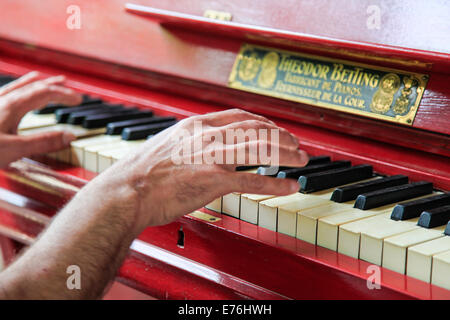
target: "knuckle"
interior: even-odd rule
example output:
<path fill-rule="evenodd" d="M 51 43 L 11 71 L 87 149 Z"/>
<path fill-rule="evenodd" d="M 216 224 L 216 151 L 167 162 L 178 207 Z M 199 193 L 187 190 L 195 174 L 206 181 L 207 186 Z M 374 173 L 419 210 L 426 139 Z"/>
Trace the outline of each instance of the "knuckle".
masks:
<path fill-rule="evenodd" d="M 239 180 L 240 186 L 244 189 L 249 189 L 251 190 L 256 189 L 260 189 L 264 187 L 264 183 L 263 179 L 259 176 L 244 175 L 239 178 Z"/>
<path fill-rule="evenodd" d="M 32 84 L 30 89 L 31 89 L 32 94 L 36 96 L 48 93 L 49 91 L 49 86 L 41 81 L 39 81 Z"/>
<path fill-rule="evenodd" d="M 233 109 L 229 109 L 228 112 L 235 114 L 243 114 L 247 113 L 247 112 L 241 109 L 237 108 L 231 108 Z"/>
<path fill-rule="evenodd" d="M 184 128 L 189 127 L 194 123 L 195 119 L 198 119 L 198 116 L 194 116 L 192 117 L 186 118 L 179 121 L 177 125 L 180 127 Z"/>
<path fill-rule="evenodd" d="M 236 117 L 238 119 L 247 118 L 252 115 L 252 114 L 244 110 L 238 108 L 228 110 L 228 111 L 231 115 Z"/>
<path fill-rule="evenodd" d="M 264 122 L 261 121 L 257 119 L 250 119 L 252 120 L 247 120 L 247 123 L 253 128 L 261 128 L 265 127 L 265 126 Z"/>

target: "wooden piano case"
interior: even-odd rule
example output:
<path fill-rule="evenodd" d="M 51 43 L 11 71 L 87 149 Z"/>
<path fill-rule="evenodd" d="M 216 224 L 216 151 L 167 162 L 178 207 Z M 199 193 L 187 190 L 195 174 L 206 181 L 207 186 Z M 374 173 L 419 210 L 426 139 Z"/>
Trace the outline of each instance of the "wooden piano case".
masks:
<path fill-rule="evenodd" d="M 45 75 L 64 74 L 68 77 L 67 85 L 82 92 L 98 95 L 108 101 L 121 102 L 151 109 L 162 115 L 174 115 L 179 118 L 237 107 L 267 116 L 300 137 L 302 148 L 313 155 L 328 154 L 334 159 L 350 159 L 354 164 L 370 163 L 379 174 L 407 174 L 411 180 L 428 180 L 441 190 L 450 190 L 450 54 L 448 8 L 443 2 L 418 1 L 414 3 L 381 1 L 259 1 L 155 0 L 65 1 L 3 0 L 0 6 L 0 72 L 17 76 L 37 69 Z M 134 243 L 117 276 L 118 281 L 158 298 L 168 299 L 450 299 L 448 290 L 381 268 L 381 290 L 369 290 L 366 283 L 370 264 L 228 216 L 208 212 L 221 218 L 217 223 L 186 216 L 168 225 L 146 229 Z M 244 43 L 424 74 L 430 76 L 413 124 L 404 125 L 233 89 L 228 86 L 229 75 L 241 47 Z M 46 219 L 36 220 L 35 212 L 50 218 L 95 174 L 41 157 L 31 160 L 21 160 L 0 174 L 0 186 L 22 197 L 14 200 L 7 194 L 0 194 L 1 203 L 14 203 L 0 212 L 1 249 L 11 255 L 11 241 L 30 245 L 47 224 Z M 367 27 L 368 5 L 377 5 L 382 12 L 380 29 Z M 232 14 L 231 21 L 214 20 L 203 16 L 208 9 Z M 68 26 L 71 4 L 80 8 L 80 28 Z M 184 246 L 177 245 L 180 227 L 184 233 Z M 438 27 L 432 28 L 427 19 L 432 19 Z"/>

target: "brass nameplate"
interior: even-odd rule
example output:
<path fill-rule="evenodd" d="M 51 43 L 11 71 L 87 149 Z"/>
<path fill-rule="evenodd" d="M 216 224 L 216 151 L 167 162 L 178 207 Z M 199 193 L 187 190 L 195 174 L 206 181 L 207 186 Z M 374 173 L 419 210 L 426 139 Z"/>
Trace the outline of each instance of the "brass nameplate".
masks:
<path fill-rule="evenodd" d="M 401 71 L 317 56 L 297 53 L 254 45 L 244 44 L 238 55 L 229 78 L 229 86 L 241 90 L 283 99 L 389 121 L 412 125 L 428 80 L 428 75 Z"/>

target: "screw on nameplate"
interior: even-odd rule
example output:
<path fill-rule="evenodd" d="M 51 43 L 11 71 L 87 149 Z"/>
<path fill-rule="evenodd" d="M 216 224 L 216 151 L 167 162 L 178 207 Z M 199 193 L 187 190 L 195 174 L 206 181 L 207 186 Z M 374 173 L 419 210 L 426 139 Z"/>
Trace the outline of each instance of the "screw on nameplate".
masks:
<path fill-rule="evenodd" d="M 232 16 L 231 13 L 218 11 L 212 10 L 206 10 L 203 15 L 204 17 L 217 20 L 226 21 L 230 21 L 232 20 Z"/>
<path fill-rule="evenodd" d="M 221 220 L 222 219 L 213 215 L 209 214 L 199 211 L 195 211 L 187 215 L 207 222 L 211 222 L 213 223 Z"/>

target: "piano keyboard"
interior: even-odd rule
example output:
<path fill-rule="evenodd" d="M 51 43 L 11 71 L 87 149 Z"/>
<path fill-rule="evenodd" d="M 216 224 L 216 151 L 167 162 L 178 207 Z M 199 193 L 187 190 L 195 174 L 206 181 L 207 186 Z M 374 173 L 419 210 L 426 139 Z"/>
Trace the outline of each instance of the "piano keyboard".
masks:
<path fill-rule="evenodd" d="M 383 177 L 374 174 L 371 165 L 352 166 L 350 161 L 333 161 L 327 156 L 311 157 L 307 166 L 302 168 L 280 167 L 277 172 L 270 172 L 264 167 L 248 170 L 253 173 L 270 175 L 274 178 L 298 179 L 301 189 L 298 193 L 281 197 L 266 195 L 231 193 L 213 201 L 205 208 L 278 232 L 330 249 L 445 288 L 450 288 L 450 194 L 434 190 L 431 183 L 423 182 L 408 183 L 408 178 L 402 175 Z M 71 107 L 52 105 L 25 115 L 19 126 L 19 134 L 30 134 L 47 131 L 64 130 L 72 132 L 77 138 L 68 149 L 49 154 L 52 158 L 97 172 L 102 172 L 152 136 L 176 123 L 176 118 L 155 116 L 151 111 L 106 103 L 100 99 L 84 95 L 81 106 Z M 0 84 L 5 84 L 13 79 L 8 77 L 0 77 Z"/>
<path fill-rule="evenodd" d="M 270 230 L 282 233 L 325 248 L 390 269 L 445 288 L 450 289 L 450 209 L 450 194 L 435 190 L 431 183 L 422 181 L 410 183 L 407 176 L 400 175 L 385 177 L 374 174 L 370 165 L 351 166 L 350 161 L 332 161 L 328 156 L 311 157 L 310 163 L 303 168 L 282 168 L 277 172 L 268 172 L 271 177 L 298 179 L 301 188 L 298 193 L 280 197 L 265 195 L 232 193 L 215 200 L 206 206 L 207 209 L 232 216 Z M 267 173 L 268 168 L 261 167 L 257 171 L 258 175 Z"/>
<path fill-rule="evenodd" d="M 114 105 L 84 94 L 82 103 L 78 106 L 72 107 L 51 104 L 41 109 L 28 113 L 19 124 L 18 132 L 22 135 L 28 135 L 41 132 L 56 131 L 68 131 L 74 134 L 77 139 L 71 143 L 71 148 L 46 155 L 63 162 L 79 166 L 91 171 L 99 173 L 105 170 L 115 162 L 135 149 L 153 135 L 173 125 L 177 120 L 173 117 L 165 117 L 155 116 L 152 111 L 139 109 L 118 104 Z"/>

